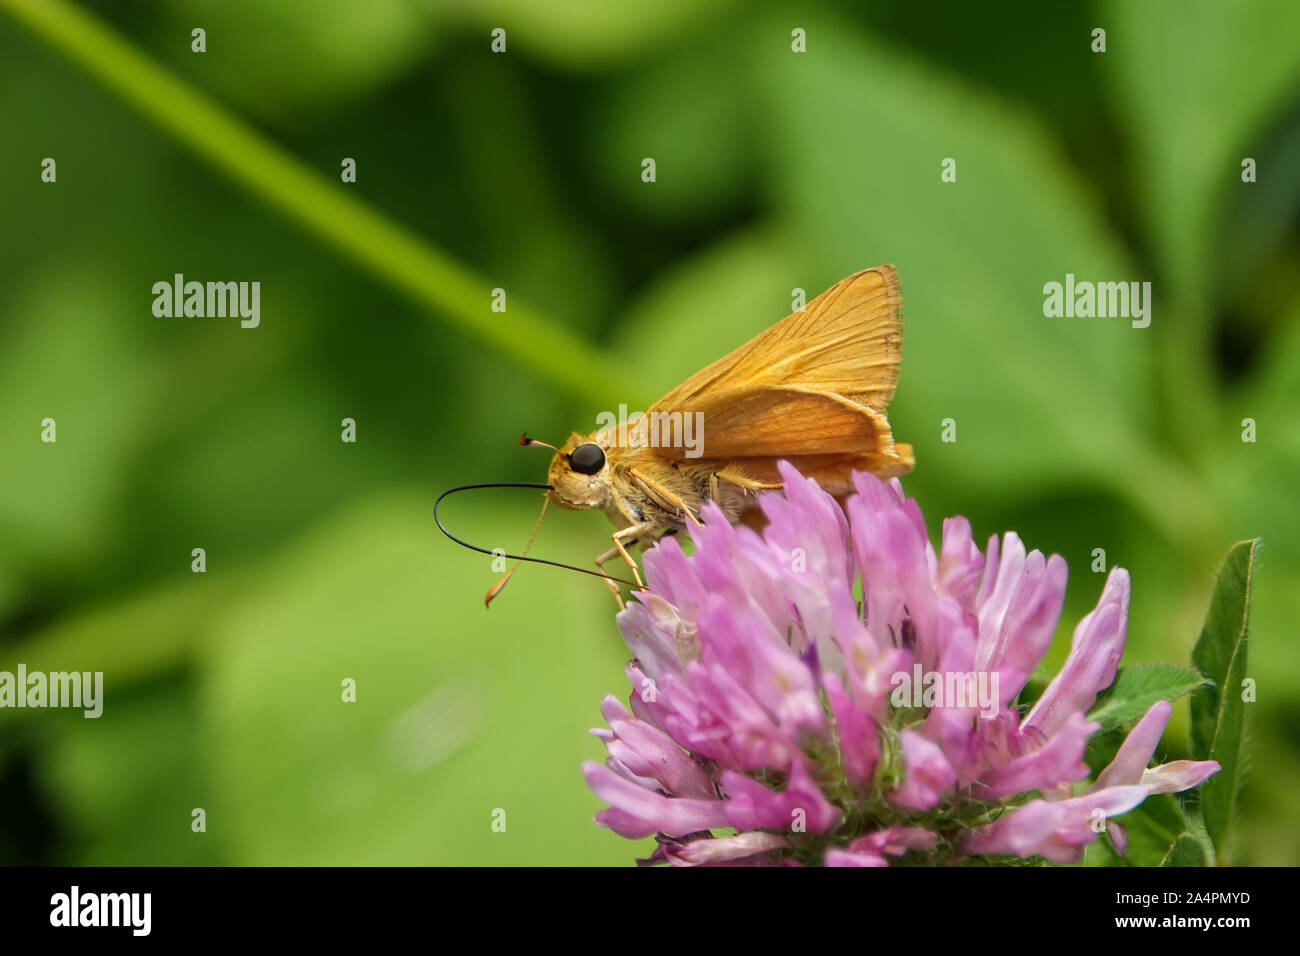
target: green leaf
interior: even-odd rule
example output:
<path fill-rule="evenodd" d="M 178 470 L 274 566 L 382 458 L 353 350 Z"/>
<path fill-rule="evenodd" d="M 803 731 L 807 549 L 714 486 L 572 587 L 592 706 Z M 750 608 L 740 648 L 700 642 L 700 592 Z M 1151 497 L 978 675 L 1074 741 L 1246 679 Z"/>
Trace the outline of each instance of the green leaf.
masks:
<path fill-rule="evenodd" d="M 164 51 L 164 57 L 244 111 L 270 121 L 301 124 L 319 114 L 337 113 L 414 67 L 431 44 L 440 12 L 437 7 L 414 0 L 372 0 L 362 6 L 345 0 L 279 0 L 273 4 L 253 0 L 191 0 L 183 6 L 164 4 L 146 22 L 155 48 Z M 194 55 L 190 31 L 196 26 L 206 29 L 206 55 Z"/>
<path fill-rule="evenodd" d="M 404 226 L 338 187 L 337 182 L 288 153 L 214 100 L 161 66 L 99 20 L 65 0 L 0 0 L 0 10 L 5 10 L 198 155 L 290 219 L 401 291 L 542 375 L 564 392 L 584 394 L 601 407 L 626 378 L 581 338 L 517 301 L 510 302 L 511 322 L 498 322 L 487 306 L 493 285 Z M 573 376 L 573 368 L 585 369 L 582 376 Z"/>
<path fill-rule="evenodd" d="M 1300 6 L 1289 0 L 1253 0 L 1231 5 L 1208 0 L 1189 0 L 1183 3 L 1132 3 L 1111 1 L 1103 7 L 1110 48 L 1103 55 L 1115 80 L 1116 105 L 1133 145 L 1140 187 L 1135 195 L 1142 201 L 1165 275 L 1193 305 L 1211 291 L 1210 284 L 1220 279 L 1212 265 L 1221 236 L 1215 228 L 1215 215 L 1232 190 L 1242 189 L 1240 161 L 1254 154 L 1269 122 L 1288 108 L 1300 71 L 1300 47 L 1294 41 L 1300 26 Z M 1202 321 L 1206 312 L 1197 308 L 1194 319 Z"/>
<path fill-rule="evenodd" d="M 1242 749 L 1245 736 L 1246 707 L 1242 699 L 1242 686 L 1246 673 L 1250 591 L 1260 539 L 1238 542 L 1227 554 L 1220 569 L 1203 629 L 1193 652 L 1193 662 L 1209 679 L 1210 683 L 1193 693 L 1190 748 L 1195 759 L 1217 761 L 1222 769 L 1207 780 L 1201 789 L 1201 812 L 1220 865 L 1229 861 L 1229 830 L 1236 810 L 1242 767 Z"/>
<path fill-rule="evenodd" d="M 193 633 L 231 599 L 252 572 L 245 570 L 228 576 L 214 571 L 200 576 L 185 571 L 178 584 L 156 579 L 127 597 L 94 605 L 83 613 L 64 616 L 29 637 L 5 646 L 0 655 L 0 670 L 13 671 L 21 661 L 32 671 L 84 670 L 104 672 L 106 685 L 115 688 L 126 687 L 151 675 L 184 665 L 193 653 Z M 35 719 L 41 712 L 26 709 L 0 708 L 0 728 L 7 723 Z"/>
<path fill-rule="evenodd" d="M 1177 335 L 1161 329 L 1166 345 L 1159 353 L 1165 399 L 1181 411 L 1169 421 L 1165 437 L 1184 447 L 1189 457 L 1209 458 L 1202 425 L 1215 415 L 1211 305 L 1244 270 L 1223 267 L 1224 237 L 1223 210 L 1246 190 L 1257 189 L 1241 180 L 1243 158 L 1259 158 L 1273 123 L 1285 121 L 1300 74 L 1300 47 L 1294 39 L 1300 29 L 1300 6 L 1290 0 L 1246 0 L 1233 4 L 1196 0 L 1180 3 L 1136 3 L 1112 0 L 1102 6 L 1098 17 L 1108 29 L 1109 49 L 1099 55 L 1112 82 L 1116 112 L 1124 124 L 1132 153 L 1133 198 L 1139 203 L 1164 293 L 1165 315 L 1177 317 Z"/>
<path fill-rule="evenodd" d="M 1195 830 L 1175 796 L 1164 794 L 1148 797 L 1141 805 L 1123 816 L 1120 822 L 1127 832 L 1127 846 L 1122 859 L 1130 866 L 1199 865 L 1206 864 L 1165 864 L 1177 847 L 1180 860 L 1188 854 L 1186 847 L 1178 848 L 1186 839 L 1199 846 Z"/>
<path fill-rule="evenodd" d="M 133 298 L 111 271 L 72 256 L 60 257 L 24 285 L 17 280 L 5 283 L 13 305 L 0 332 L 0 443 L 5 452 L 0 483 L 0 578 L 6 566 L 74 566 L 95 561 L 94 547 L 113 534 L 114 506 L 129 474 L 134 453 L 146 442 L 152 414 L 162 397 L 159 369 L 142 358 L 135 327 L 117 328 L 98 319 L 102 314 L 130 315 Z M 46 417 L 55 420 L 55 443 L 41 441 Z"/>
<path fill-rule="evenodd" d="M 637 382 L 645 382 L 644 401 L 650 403 L 699 369 L 747 341 L 792 310 L 790 282 L 782 275 L 783 265 L 794 257 L 796 250 L 766 229 L 736 233 L 695 255 L 674 270 L 665 272 L 637 301 L 620 324 L 613 350 L 628 367 L 637 369 Z"/>
<path fill-rule="evenodd" d="M 1277 333 L 1260 345 L 1258 369 L 1226 400 L 1209 476 L 1214 500 L 1222 504 L 1233 538 L 1245 538 L 1261 529 L 1288 527 L 1295 522 L 1295 476 L 1300 473 L 1300 300 L 1278 315 Z M 1300 614 L 1300 534 L 1270 536 L 1268 563 L 1261 569 L 1251 606 L 1252 628 L 1258 638 L 1250 651 L 1255 672 L 1269 674 L 1273 704 L 1300 708 L 1300 642 L 1288 639 Z M 1244 419 L 1250 418 L 1256 427 L 1255 441 L 1242 441 Z"/>
<path fill-rule="evenodd" d="M 1200 844 L 1192 834 L 1184 833 L 1178 837 L 1160 863 L 1161 867 L 1202 867 L 1206 865 L 1205 854 Z"/>
<path fill-rule="evenodd" d="M 700 31 L 689 43 L 680 44 L 671 56 L 655 60 L 638 69 L 604 98 L 591 170 L 592 179 L 619 204 L 647 222 L 666 224 L 679 231 L 690 223 L 717 219 L 721 210 L 743 208 L 752 184 L 755 158 L 748 135 L 747 84 L 735 81 L 744 66 L 742 37 Z M 647 156 L 656 162 L 656 180 L 652 185 L 641 180 L 641 162 Z"/>
<path fill-rule="evenodd" d="M 772 194 L 801 250 L 800 259 L 784 267 L 788 285 L 807 288 L 809 298 L 853 270 L 889 261 L 900 269 L 905 303 L 905 352 L 899 393 L 890 413 L 896 439 L 914 444 L 919 467 L 959 476 L 966 491 L 1078 487 L 1083 482 L 1118 492 L 1177 541 L 1209 521 L 1210 507 L 1180 465 L 1163 458 L 1149 437 L 1155 426 L 1145 394 L 1153 338 L 1124 319 L 1053 319 L 1044 315 L 1044 285 L 1071 275 L 1096 281 L 1136 281 L 1142 275 L 1106 221 L 1098 199 L 1073 176 L 1047 132 L 1027 117 L 841 22 L 808 16 L 809 55 L 791 55 L 780 40 L 788 31 L 780 21 L 756 20 L 754 61 L 764 92 L 765 140 L 775 178 Z M 940 424 L 949 417 L 957 422 L 959 441 L 941 442 Z M 957 181 L 941 180 L 941 162 L 955 160 Z M 1135 455 L 1144 462 L 1137 468 L 1112 466 Z"/>
<path fill-rule="evenodd" d="M 1121 668 L 1114 682 L 1099 698 L 1093 709 L 1088 715 L 1088 720 L 1101 723 L 1103 732 L 1139 719 L 1158 700 L 1175 700 L 1205 683 L 1205 677 L 1193 669 L 1173 664 L 1150 662 Z"/>
<path fill-rule="evenodd" d="M 233 597 L 214 618 L 199 668 L 201 712 L 215 793 L 209 819 L 221 819 L 232 860 L 242 863 L 504 865 L 530 859 L 559 865 L 628 864 L 650 848 L 617 837 L 591 821 L 603 804 L 585 788 L 579 764 L 605 755 L 586 730 L 599 724 L 601 695 L 629 693 L 621 667 L 628 654 L 614 623 L 615 604 L 599 581 L 553 569 L 525 567 L 488 612 L 481 596 L 500 575 L 491 558 L 460 550 L 437 532 L 425 494 L 379 496 L 342 511 L 266 561 L 254 584 Z M 537 502 L 499 499 L 488 502 L 460 502 L 444 516 L 467 539 L 507 549 L 526 535 Z M 591 517 L 545 524 L 534 552 L 564 560 L 599 550 L 609 534 Z M 342 699 L 346 679 L 355 681 L 355 703 Z M 497 810 L 504 811 L 505 831 L 492 829 Z"/>
<path fill-rule="evenodd" d="M 126 689 L 106 676 L 106 697 L 101 717 L 87 720 L 74 710 L 36 727 L 39 778 L 47 810 L 59 821 L 72 863 L 79 865 L 213 865 L 223 862 L 226 828 L 215 825 L 210 833 L 192 830 L 194 808 L 210 809 L 214 789 L 203 764 L 204 749 L 190 674 L 174 674 L 157 682 Z"/>
<path fill-rule="evenodd" d="M 593 3 L 588 0 L 552 0 L 543 4 L 530 0 L 456 0 L 441 6 L 448 15 L 462 17 L 471 36 L 481 37 L 482 49 L 488 51 L 489 30 L 499 27 L 507 29 L 507 51 L 518 51 L 568 70 L 600 69 L 622 64 L 698 31 L 716 29 L 704 26 L 733 4 L 735 0 L 667 0 L 653 4 L 621 3 Z"/>

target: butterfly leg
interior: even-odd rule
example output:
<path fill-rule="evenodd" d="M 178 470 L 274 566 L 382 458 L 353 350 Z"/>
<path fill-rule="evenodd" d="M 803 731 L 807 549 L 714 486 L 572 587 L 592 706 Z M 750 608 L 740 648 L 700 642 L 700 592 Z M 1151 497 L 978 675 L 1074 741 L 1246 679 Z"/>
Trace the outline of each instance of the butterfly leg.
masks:
<path fill-rule="evenodd" d="M 752 494 L 765 490 L 778 490 L 782 487 L 782 483 L 765 483 L 749 477 L 735 470 L 725 468 L 713 473 L 710 477 L 710 497 L 716 501 L 720 501 L 721 484 L 723 480 Z"/>
<path fill-rule="evenodd" d="M 604 574 L 605 571 L 603 564 L 608 561 L 618 554 L 619 549 L 612 547 L 595 558 L 595 562 L 596 568 Z M 620 610 L 625 610 L 625 605 L 618 584 L 608 578 L 604 578 L 603 581 L 610 590 L 614 597 L 618 605 Z"/>
<path fill-rule="evenodd" d="M 628 475 L 659 506 L 683 515 L 696 526 L 700 526 L 702 522 L 683 498 L 653 479 L 637 468 L 628 468 Z"/>
<path fill-rule="evenodd" d="M 721 505 L 723 501 L 723 481 L 739 489 L 744 496 L 756 496 L 760 492 L 773 492 L 781 486 L 780 480 L 775 485 L 754 479 L 743 473 L 723 468 L 722 472 L 717 470 L 708 477 L 708 496 Z"/>
<path fill-rule="evenodd" d="M 634 578 L 639 589 L 644 589 L 645 585 L 640 575 L 638 566 L 626 549 L 624 539 L 630 540 L 633 544 L 642 532 L 646 530 L 644 525 L 633 525 L 615 532 L 611 536 L 615 550 L 625 561 L 633 572 Z"/>

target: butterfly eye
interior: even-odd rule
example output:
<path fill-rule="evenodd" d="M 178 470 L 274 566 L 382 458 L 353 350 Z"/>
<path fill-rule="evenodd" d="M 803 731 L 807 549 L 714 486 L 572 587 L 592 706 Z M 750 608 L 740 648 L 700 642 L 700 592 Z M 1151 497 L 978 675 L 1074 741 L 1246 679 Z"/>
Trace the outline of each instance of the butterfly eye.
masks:
<path fill-rule="evenodd" d="M 569 456 L 569 462 L 572 470 L 581 474 L 593 475 L 602 470 L 605 465 L 606 457 L 602 449 L 594 443 L 587 443 L 578 446 Z"/>

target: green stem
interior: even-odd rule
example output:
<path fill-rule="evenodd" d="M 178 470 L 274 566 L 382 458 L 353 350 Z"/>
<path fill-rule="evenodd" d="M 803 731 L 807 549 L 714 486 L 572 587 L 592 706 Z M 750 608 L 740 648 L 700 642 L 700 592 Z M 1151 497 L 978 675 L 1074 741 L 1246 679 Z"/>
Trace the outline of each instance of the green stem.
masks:
<path fill-rule="evenodd" d="M 0 0 L 1 7 L 198 155 L 313 234 L 399 290 L 431 308 L 498 351 L 519 361 L 574 397 L 604 408 L 626 388 L 612 361 L 563 327 L 511 300 L 505 313 L 491 312 L 491 285 L 460 263 L 360 201 L 265 138 L 226 109 L 160 66 L 107 26 L 65 0 Z"/>

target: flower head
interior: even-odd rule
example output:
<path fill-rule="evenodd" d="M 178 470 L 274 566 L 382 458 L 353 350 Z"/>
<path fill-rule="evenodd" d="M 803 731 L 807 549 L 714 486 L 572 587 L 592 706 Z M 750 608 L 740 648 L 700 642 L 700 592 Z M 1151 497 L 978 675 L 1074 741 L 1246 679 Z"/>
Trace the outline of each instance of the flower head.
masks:
<path fill-rule="evenodd" d="M 609 805 L 595 819 L 626 837 L 659 839 L 652 861 L 688 865 L 808 863 L 879 866 L 910 852 L 927 863 L 977 856 L 1043 857 L 1056 862 L 1076 862 L 1103 822 L 1122 853 L 1124 833 L 1112 820 L 1150 795 L 1192 788 L 1218 769 L 1217 763 L 1180 761 L 1147 769 L 1170 713 L 1168 701 L 1153 704 L 1091 788 L 1075 793 L 1090 771 L 1083 759 L 1088 739 L 1100 726 L 1085 719 L 1098 694 L 1114 680 L 1126 633 L 1129 575 L 1114 568 L 1095 608 L 1077 624 L 1067 661 L 1027 713 L 1015 702 L 1048 648 L 1063 606 L 1067 572 L 1063 558 L 1028 551 L 1014 532 L 991 540 L 982 554 L 964 517 L 946 519 L 939 552 L 929 543 L 920 509 L 898 484 L 861 474 L 845 507 L 783 462 L 784 493 L 763 494 L 764 533 L 732 525 L 709 503 L 689 557 L 667 537 L 644 556 L 648 585 L 617 619 L 632 653 L 630 711 L 611 695 L 602 704 L 607 761 L 583 765 L 588 785 Z"/>

